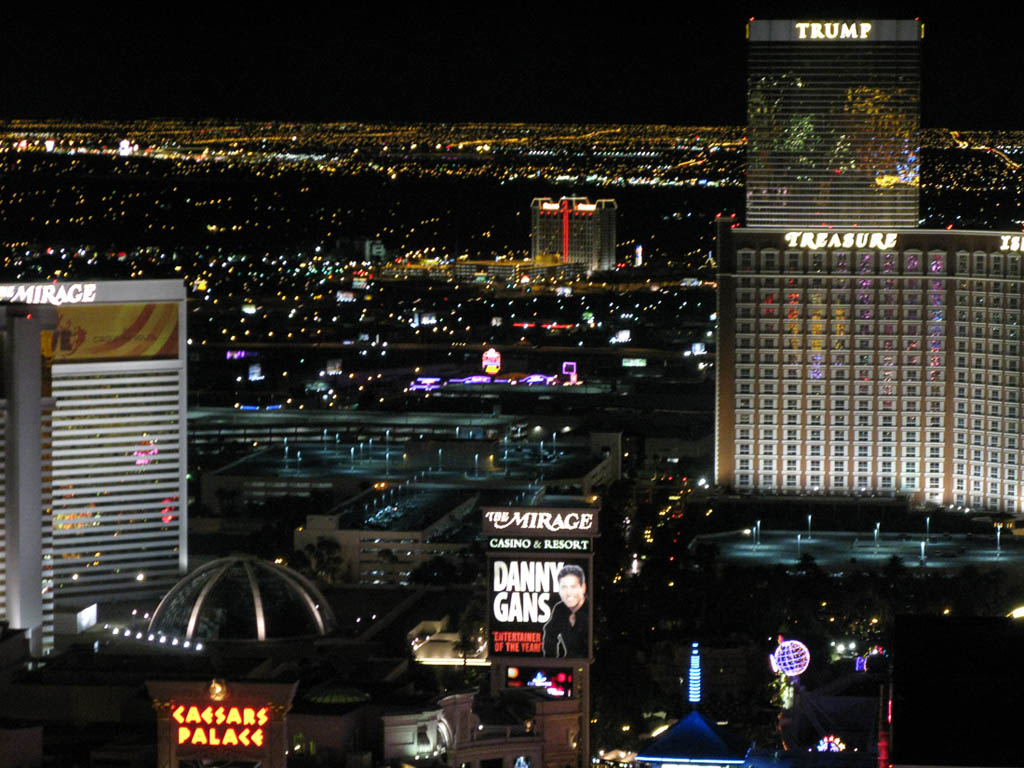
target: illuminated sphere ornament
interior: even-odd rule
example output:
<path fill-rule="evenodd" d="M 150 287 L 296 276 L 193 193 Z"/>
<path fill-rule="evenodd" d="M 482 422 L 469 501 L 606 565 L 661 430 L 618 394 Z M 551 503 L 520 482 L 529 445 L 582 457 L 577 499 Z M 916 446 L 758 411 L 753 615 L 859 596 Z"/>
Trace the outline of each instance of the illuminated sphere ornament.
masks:
<path fill-rule="evenodd" d="M 772 667 L 775 672 L 784 674 L 790 677 L 796 677 L 803 673 L 809 667 L 810 655 L 808 648 L 802 643 L 796 640 L 787 640 L 782 642 L 770 657 Z"/>

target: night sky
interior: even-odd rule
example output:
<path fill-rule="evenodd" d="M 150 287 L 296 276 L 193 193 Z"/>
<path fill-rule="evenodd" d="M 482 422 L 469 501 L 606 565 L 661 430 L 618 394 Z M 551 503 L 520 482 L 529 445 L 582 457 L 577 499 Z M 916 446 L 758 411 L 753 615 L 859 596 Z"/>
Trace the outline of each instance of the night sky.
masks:
<path fill-rule="evenodd" d="M 3 117 L 120 118 L 155 117 L 310 120 L 611 122 L 739 125 L 745 122 L 745 22 L 749 17 L 818 19 L 925 18 L 923 125 L 929 127 L 1024 129 L 1024 85 L 1019 54 L 1021 33 L 1011 18 L 992 13 L 945 15 L 920 11 L 923 4 L 774 3 L 722 3 L 696 14 L 680 3 L 667 12 L 632 2 L 610 5 L 484 4 L 468 7 L 436 2 L 438 13 L 397 11 L 394 4 L 376 3 L 387 14 L 346 10 L 320 14 L 296 2 L 236 13 L 169 7 L 159 15 L 139 17 L 134 4 L 113 5 L 104 13 L 85 5 L 73 16 L 15 17 L 3 12 L 1 103 Z"/>

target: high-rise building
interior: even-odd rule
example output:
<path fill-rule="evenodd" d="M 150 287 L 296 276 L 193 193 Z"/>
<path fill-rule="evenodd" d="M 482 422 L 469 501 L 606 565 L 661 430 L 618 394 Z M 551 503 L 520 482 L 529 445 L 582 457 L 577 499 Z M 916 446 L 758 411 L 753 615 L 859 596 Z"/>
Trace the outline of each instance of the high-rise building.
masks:
<path fill-rule="evenodd" d="M 1019 234 L 917 229 L 917 127 L 921 25 L 916 21 L 767 21 L 750 23 L 750 159 L 747 227 L 724 220 L 718 230 L 719 281 L 715 475 L 717 484 L 740 492 L 906 495 L 914 502 L 1013 512 L 1024 510 L 1024 477 L 1021 322 L 1024 311 L 1023 237 Z"/>
<path fill-rule="evenodd" d="M 613 269 L 615 265 L 616 227 L 617 203 L 611 199 L 600 199 L 591 204 L 587 198 L 575 197 L 563 197 L 557 202 L 547 198 L 535 198 L 531 204 L 532 239 L 531 244 L 531 258 L 535 260 L 543 256 L 557 255 L 563 264 L 573 265 L 582 272 Z"/>
<path fill-rule="evenodd" d="M 810 20 L 753 20 L 748 25 L 749 53 L 748 82 L 748 169 L 746 187 L 746 224 L 750 226 L 802 228 L 829 226 L 917 227 L 918 223 L 920 62 L 923 26 L 918 20 L 824 21 Z"/>
<path fill-rule="evenodd" d="M 57 314 L 52 336 L 51 410 L 49 433 L 50 465 L 44 469 L 52 498 L 44 503 L 52 512 L 52 582 L 57 610 L 69 609 L 93 602 L 161 594 L 183 574 L 187 564 L 185 302 L 184 285 L 178 280 L 0 285 L 0 304 L 42 305 Z M 9 452 L 3 478 L 10 488 L 12 459 Z"/>
<path fill-rule="evenodd" d="M 52 532 L 51 519 L 51 416 L 52 412 L 50 347 L 55 323 L 55 312 L 51 309 L 13 305 L 0 310 L 0 360 L 2 367 L 0 378 L 0 618 L 14 629 L 24 630 L 32 652 L 37 655 L 53 646 Z"/>
<path fill-rule="evenodd" d="M 742 492 L 903 494 L 917 502 L 1013 512 L 1024 510 L 1024 361 L 1021 331 L 1024 314 L 1023 235 L 971 231 L 871 229 L 795 230 L 732 227 L 726 222 L 719 230 L 719 329 L 716 426 L 716 483 Z"/>

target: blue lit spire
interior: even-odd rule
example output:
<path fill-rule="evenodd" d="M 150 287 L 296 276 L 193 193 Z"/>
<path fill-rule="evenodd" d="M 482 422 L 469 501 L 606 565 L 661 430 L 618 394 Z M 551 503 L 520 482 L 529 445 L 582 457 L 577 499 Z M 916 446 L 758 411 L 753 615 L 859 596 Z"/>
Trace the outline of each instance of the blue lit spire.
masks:
<path fill-rule="evenodd" d="M 700 656 L 697 642 L 692 642 L 689 671 L 689 702 L 695 706 L 701 702 L 701 673 Z"/>

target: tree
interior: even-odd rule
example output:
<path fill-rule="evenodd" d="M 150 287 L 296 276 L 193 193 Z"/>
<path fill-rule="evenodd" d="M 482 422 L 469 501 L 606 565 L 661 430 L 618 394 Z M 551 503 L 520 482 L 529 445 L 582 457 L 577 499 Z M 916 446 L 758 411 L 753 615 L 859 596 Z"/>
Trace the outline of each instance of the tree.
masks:
<path fill-rule="evenodd" d="M 341 552 L 341 546 L 337 541 L 320 536 L 315 543 L 308 544 L 301 550 L 297 550 L 292 554 L 291 565 L 295 570 L 325 586 L 336 586 L 347 581 L 347 571 L 345 561 Z"/>

